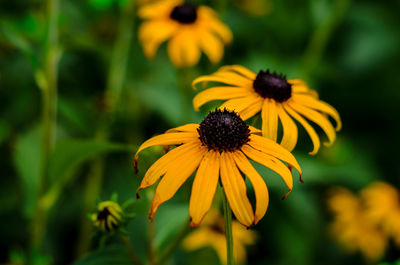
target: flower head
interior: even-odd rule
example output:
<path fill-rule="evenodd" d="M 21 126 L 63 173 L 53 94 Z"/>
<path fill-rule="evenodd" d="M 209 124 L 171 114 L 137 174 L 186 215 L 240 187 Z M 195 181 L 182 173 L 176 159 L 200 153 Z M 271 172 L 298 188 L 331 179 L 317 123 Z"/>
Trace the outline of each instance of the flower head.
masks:
<path fill-rule="evenodd" d="M 123 211 L 118 203 L 111 201 L 103 201 L 98 204 L 97 212 L 91 215 L 91 218 L 95 226 L 104 232 L 110 232 L 116 230 L 120 226 L 124 219 L 123 216 Z"/>
<path fill-rule="evenodd" d="M 220 61 L 222 57 L 224 49 L 224 44 L 229 43 L 232 39 L 232 34 L 228 27 L 223 24 L 218 18 L 216 13 L 210 8 L 205 6 L 198 6 L 179 0 L 165 0 L 144 6 L 139 9 L 139 16 L 146 21 L 139 27 L 139 39 L 143 47 L 145 55 L 149 58 L 153 58 L 162 42 L 168 41 L 168 53 L 171 60 L 175 66 L 179 67 L 192 66 L 198 63 L 202 51 L 206 54 L 212 63 L 216 63 Z"/>
<path fill-rule="evenodd" d="M 149 217 L 152 218 L 159 206 L 166 201 L 173 197 L 179 188 L 193 172 L 197 170 L 193 183 L 189 209 L 192 227 L 198 226 L 210 208 L 219 179 L 220 180 L 232 210 L 239 222 L 248 227 L 257 223 L 265 214 L 268 204 L 268 191 L 265 182 L 249 161 L 251 159 L 277 172 L 283 179 L 290 191 L 293 186 L 291 170 L 281 161 L 287 162 L 290 168 L 295 167 L 301 174 L 301 170 L 296 160 L 291 153 L 274 142 L 258 135 L 260 131 L 245 124 L 241 118 L 234 112 L 223 110 L 212 111 L 200 124 L 188 124 L 169 130 L 164 134 L 151 138 L 141 145 L 134 158 L 134 164 L 136 168 L 138 156 L 142 150 L 155 145 L 176 145 L 177 147 L 170 151 L 153 164 L 145 174 L 138 191 L 152 185 L 163 176 L 157 187 L 150 211 Z M 256 200 L 256 209 L 254 213 L 246 192 L 246 185 L 241 172 L 248 177 L 254 188 Z"/>
<path fill-rule="evenodd" d="M 200 106 L 212 100 L 228 100 L 219 108 L 223 109 L 225 108 L 238 112 L 242 119 L 246 120 L 261 112 L 262 122 L 262 132 L 263 136 L 277 142 L 278 134 L 278 122 L 282 123 L 283 131 L 283 135 L 280 144 L 290 151 L 296 146 L 298 135 L 297 127 L 294 121 L 295 120 L 303 126 L 311 138 L 314 147 L 310 154 L 316 154 L 320 146 L 320 141 L 316 132 L 306 119 L 307 119 L 319 125 L 328 137 L 328 145 L 333 143 L 336 137 L 335 129 L 330 122 L 327 115 L 333 118 L 336 122 L 336 131 L 340 130 L 341 126 L 341 121 L 338 112 L 330 105 L 318 99 L 317 93 L 313 90 L 309 89 L 307 85 L 304 81 L 297 79 L 293 79 L 287 80 L 285 76 L 272 72 L 269 70 L 261 71 L 257 74 L 242 66 L 236 65 L 223 67 L 213 74 L 206 76 L 202 76 L 193 81 L 193 86 L 195 89 L 197 84 L 211 82 L 223 84 L 223 86 L 216 86 L 205 90 L 196 95 L 193 101 L 194 108 L 198 111 Z"/>
<path fill-rule="evenodd" d="M 188 235 L 184 240 L 182 244 L 184 249 L 190 251 L 209 246 L 215 250 L 223 264 L 227 264 L 227 257 L 226 252 L 227 252 L 224 220 L 223 216 L 218 211 L 214 210 L 208 214 L 203 223 L 199 228 Z M 246 260 L 246 250 L 245 246 L 255 243 L 256 239 L 256 233 L 243 227 L 241 224 L 233 220 L 232 225 L 233 242 L 235 258 L 237 264 L 243 264 Z"/>

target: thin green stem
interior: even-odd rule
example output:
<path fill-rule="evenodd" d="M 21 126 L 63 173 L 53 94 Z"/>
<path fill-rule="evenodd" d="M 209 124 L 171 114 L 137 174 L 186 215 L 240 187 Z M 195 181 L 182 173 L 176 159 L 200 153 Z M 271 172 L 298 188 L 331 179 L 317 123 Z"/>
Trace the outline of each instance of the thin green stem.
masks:
<path fill-rule="evenodd" d="M 189 220 L 187 220 L 179 231 L 178 233 L 173 240 L 159 257 L 158 262 L 155 264 L 160 265 L 162 265 L 168 261 L 168 260 L 171 256 L 181 244 L 183 240 L 190 231 L 189 226 Z"/>
<path fill-rule="evenodd" d="M 136 254 L 130 240 L 128 236 L 120 234 L 118 234 L 125 247 L 127 251 L 129 256 L 130 256 L 133 263 L 133 264 L 138 265 L 143 265 L 143 264 Z"/>
<path fill-rule="evenodd" d="M 101 115 L 96 133 L 95 138 L 102 141 L 107 141 L 110 136 L 110 127 L 114 119 L 125 83 L 131 45 L 134 34 L 135 12 L 135 1 L 130 1 L 129 5 L 123 8 L 121 18 L 119 24 L 117 39 L 113 48 L 107 80 L 105 96 L 105 103 L 106 109 Z M 78 257 L 86 252 L 90 243 L 91 224 L 85 217 L 87 212 L 91 211 L 95 206 L 95 202 L 100 193 L 104 175 L 105 161 L 103 156 L 92 163 L 85 187 L 84 195 L 83 218 L 81 226 L 81 230 L 79 244 L 77 250 Z"/>
<path fill-rule="evenodd" d="M 233 248 L 233 244 L 232 223 L 232 212 L 228 202 L 225 194 L 222 187 L 222 189 L 221 190 L 223 194 L 223 208 L 224 212 L 225 228 L 226 237 L 227 249 L 227 265 L 233 265 L 234 263 Z"/>
<path fill-rule="evenodd" d="M 335 0 L 333 3 L 332 11 L 329 17 L 317 28 L 312 36 L 303 58 L 303 75 L 307 76 L 317 65 L 320 60 L 335 29 L 339 25 L 347 11 L 350 4 L 351 0 Z"/>
<path fill-rule="evenodd" d="M 46 0 L 47 25 L 45 42 L 43 48 L 43 55 L 42 72 L 43 80 L 38 85 L 42 93 L 42 130 L 41 149 L 40 172 L 40 177 L 38 181 L 38 192 L 34 215 L 32 221 L 31 249 L 36 250 L 40 248 L 42 239 L 44 233 L 47 220 L 47 209 L 43 208 L 39 202 L 41 197 L 45 190 L 48 171 L 49 158 L 54 147 L 56 135 L 56 119 L 57 97 L 58 63 L 59 59 L 58 38 L 58 26 L 59 0 Z"/>
<path fill-rule="evenodd" d="M 155 244 L 154 240 L 155 236 L 155 223 L 153 219 L 150 223 L 149 221 L 148 230 L 148 255 L 149 265 L 154 265 L 156 264 L 155 251 Z"/>

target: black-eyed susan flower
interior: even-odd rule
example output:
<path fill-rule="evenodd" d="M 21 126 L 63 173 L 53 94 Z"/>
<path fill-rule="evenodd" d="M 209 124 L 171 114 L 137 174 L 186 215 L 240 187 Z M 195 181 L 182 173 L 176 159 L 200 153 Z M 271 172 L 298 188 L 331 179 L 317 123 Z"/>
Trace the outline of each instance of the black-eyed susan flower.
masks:
<path fill-rule="evenodd" d="M 274 73 L 270 71 L 261 71 L 257 74 L 242 66 L 235 65 L 222 67 L 216 72 L 210 75 L 200 77 L 193 81 L 193 87 L 201 83 L 206 84 L 210 82 L 223 84 L 208 89 L 197 94 L 193 100 L 194 108 L 198 111 L 200 106 L 212 100 L 228 100 L 220 107 L 237 111 L 242 119 L 246 120 L 261 112 L 262 122 L 262 132 L 263 136 L 277 142 L 278 134 L 278 120 L 282 124 L 283 130 L 282 138 L 280 144 L 290 151 L 296 146 L 298 135 L 298 130 L 294 120 L 300 123 L 305 129 L 309 135 L 313 143 L 314 148 L 310 154 L 316 154 L 320 146 L 320 140 L 317 133 L 306 119 L 318 124 L 326 134 L 328 139 L 327 145 L 332 144 L 336 137 L 335 129 L 329 121 L 328 116 L 332 117 L 336 122 L 336 131 L 340 130 L 341 126 L 341 121 L 338 112 L 330 105 L 318 99 L 317 93 L 309 88 L 305 82 L 299 79 L 291 79 L 287 80 L 285 76 Z"/>
<path fill-rule="evenodd" d="M 264 215 L 267 209 L 269 197 L 267 187 L 262 178 L 247 159 L 253 160 L 277 172 L 283 179 L 290 191 L 293 187 L 292 172 L 281 161 L 287 162 L 290 167 L 295 167 L 301 174 L 301 170 L 293 155 L 288 151 L 269 139 L 259 136 L 260 131 L 247 125 L 235 112 L 217 110 L 211 113 L 199 124 L 187 124 L 168 131 L 164 134 L 151 138 L 142 144 L 135 155 L 134 164 L 137 169 L 137 158 L 141 151 L 151 146 L 160 145 L 168 146 L 173 145 L 178 146 L 162 157 L 149 168 L 142 181 L 138 191 L 153 185 L 157 180 L 163 176 L 156 189 L 149 215 L 151 220 L 160 205 L 170 199 L 193 172 L 197 169 L 192 188 L 189 209 L 191 220 L 191 227 L 198 226 L 210 208 L 219 179 L 220 180 L 231 208 L 238 221 L 248 227 L 257 223 Z M 241 172 L 248 177 L 253 186 L 256 199 L 256 209 L 254 213 L 246 192 L 246 185 Z"/>
<path fill-rule="evenodd" d="M 367 260 L 378 260 L 385 252 L 387 245 L 387 237 L 379 227 L 368 217 L 361 199 L 348 190 L 343 188 L 336 188 L 331 191 L 331 195 L 328 202 L 329 207 L 334 215 L 334 220 L 330 227 L 332 236 L 349 252 L 355 252 L 360 251 Z"/>
<path fill-rule="evenodd" d="M 214 249 L 222 263 L 223 264 L 227 264 L 227 251 L 224 218 L 218 211 L 214 210 L 209 213 L 200 227 L 187 236 L 182 243 L 183 248 L 188 251 L 192 251 L 206 247 L 210 247 Z M 255 232 L 245 228 L 239 223 L 233 220 L 232 224 L 232 228 L 234 252 L 236 264 L 244 264 L 247 256 L 246 250 L 246 246 L 255 243 L 257 236 Z"/>
<path fill-rule="evenodd" d="M 119 204 L 113 201 L 103 201 L 98 204 L 97 212 L 91 215 L 92 222 L 97 228 L 104 232 L 110 232 L 116 230 L 121 224 L 124 220 L 123 211 Z"/>
<path fill-rule="evenodd" d="M 139 17 L 145 20 L 139 28 L 139 39 L 143 47 L 145 55 L 150 59 L 154 57 L 159 46 L 164 42 L 168 41 L 167 47 L 169 56 L 173 64 L 177 67 L 181 67 L 192 66 L 198 63 L 202 50 L 213 64 L 220 61 L 223 55 L 224 49 L 224 45 L 232 41 L 232 34 L 228 27 L 219 20 L 217 15 L 211 8 L 204 6 L 198 6 L 179 0 L 165 0 L 144 6 L 138 10 Z"/>

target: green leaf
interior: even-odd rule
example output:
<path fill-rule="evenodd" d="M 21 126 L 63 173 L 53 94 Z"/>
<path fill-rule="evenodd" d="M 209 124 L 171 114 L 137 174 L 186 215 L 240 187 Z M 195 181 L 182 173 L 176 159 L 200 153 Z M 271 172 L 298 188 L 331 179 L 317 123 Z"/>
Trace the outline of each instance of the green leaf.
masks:
<path fill-rule="evenodd" d="M 37 198 L 37 194 L 40 170 L 40 147 L 41 131 L 39 127 L 35 127 L 35 128 L 19 136 L 16 142 L 15 150 L 13 156 L 13 160 L 20 179 L 22 184 L 24 197 L 24 213 L 28 216 L 32 216 L 34 209 L 34 203 Z"/>
<path fill-rule="evenodd" d="M 82 259 L 72 264 L 75 265 L 129 265 L 133 264 L 130 258 L 123 247 L 119 245 L 113 245 L 99 250 L 92 253 Z"/>

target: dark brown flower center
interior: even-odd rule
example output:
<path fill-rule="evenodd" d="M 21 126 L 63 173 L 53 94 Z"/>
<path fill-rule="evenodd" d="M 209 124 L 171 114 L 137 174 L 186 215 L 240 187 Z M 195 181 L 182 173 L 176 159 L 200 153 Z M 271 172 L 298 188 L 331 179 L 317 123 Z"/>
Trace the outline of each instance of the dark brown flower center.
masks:
<path fill-rule="evenodd" d="M 292 90 L 292 86 L 286 80 L 285 76 L 270 72 L 269 70 L 264 71 L 260 71 L 257 76 L 253 83 L 253 88 L 258 94 L 264 98 L 271 98 L 278 102 L 283 102 L 287 100 L 291 97 Z"/>
<path fill-rule="evenodd" d="M 183 24 L 190 24 L 195 22 L 197 18 L 197 9 L 195 5 L 188 3 L 184 3 L 184 4 L 176 6 L 173 10 L 170 15 L 171 18 Z"/>
<path fill-rule="evenodd" d="M 247 124 L 234 112 L 229 111 L 225 109 L 224 111 L 216 110 L 208 114 L 205 119 L 201 122 L 198 130 L 199 136 L 200 141 L 210 149 L 215 150 L 220 152 L 224 151 L 228 151 L 232 152 L 240 149 L 243 145 L 249 141 L 250 130 Z"/>

